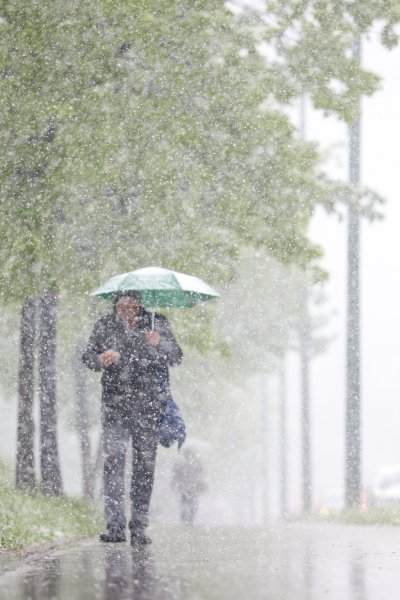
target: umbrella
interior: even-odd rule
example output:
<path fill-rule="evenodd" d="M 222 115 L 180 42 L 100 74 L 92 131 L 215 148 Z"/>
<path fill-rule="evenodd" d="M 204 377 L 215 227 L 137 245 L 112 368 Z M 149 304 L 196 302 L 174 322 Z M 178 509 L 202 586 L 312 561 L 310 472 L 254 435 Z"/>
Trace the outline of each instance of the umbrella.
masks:
<path fill-rule="evenodd" d="M 101 286 L 92 292 L 92 296 L 108 299 L 114 297 L 117 293 L 125 291 L 140 291 L 142 304 L 147 308 L 192 307 L 199 303 L 219 297 L 218 293 L 202 280 L 196 277 L 188 275 L 167 269 L 156 267 L 147 267 L 112 277 Z"/>

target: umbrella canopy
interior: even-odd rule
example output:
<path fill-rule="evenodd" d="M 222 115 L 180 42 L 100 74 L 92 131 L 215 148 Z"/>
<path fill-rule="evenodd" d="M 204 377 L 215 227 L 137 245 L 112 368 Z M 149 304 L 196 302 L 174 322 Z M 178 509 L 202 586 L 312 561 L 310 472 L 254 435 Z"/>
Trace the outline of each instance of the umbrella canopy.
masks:
<path fill-rule="evenodd" d="M 114 276 L 90 294 L 94 296 L 107 299 L 114 297 L 117 293 L 125 291 L 139 291 L 143 305 L 148 308 L 191 307 L 199 303 L 219 297 L 219 294 L 199 278 L 170 270 L 156 267 L 149 267 Z"/>

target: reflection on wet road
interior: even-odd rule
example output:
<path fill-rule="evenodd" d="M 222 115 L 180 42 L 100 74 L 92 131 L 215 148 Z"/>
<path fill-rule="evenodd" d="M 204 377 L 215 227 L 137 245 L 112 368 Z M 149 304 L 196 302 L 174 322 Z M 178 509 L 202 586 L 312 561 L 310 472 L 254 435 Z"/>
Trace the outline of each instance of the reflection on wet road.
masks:
<path fill-rule="evenodd" d="M 280 600 L 320 600 L 325 597 L 334 600 L 398 600 L 400 596 L 400 530 L 395 528 L 382 528 L 330 525 L 287 525 L 264 531 L 247 529 L 187 529 L 179 528 L 153 531 L 154 544 L 150 549 L 136 550 L 125 544 L 103 545 L 95 541 L 86 542 L 72 549 L 55 551 L 44 557 L 26 562 L 16 569 L 0 575 L 0 600 L 182 600 L 257 599 Z"/>

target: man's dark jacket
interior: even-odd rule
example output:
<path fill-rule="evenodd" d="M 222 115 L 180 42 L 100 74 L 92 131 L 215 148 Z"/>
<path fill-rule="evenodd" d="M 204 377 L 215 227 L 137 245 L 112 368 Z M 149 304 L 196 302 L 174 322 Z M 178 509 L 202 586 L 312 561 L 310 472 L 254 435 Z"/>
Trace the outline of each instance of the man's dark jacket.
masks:
<path fill-rule="evenodd" d="M 111 421 L 119 417 L 127 420 L 134 419 L 141 415 L 156 416 L 160 411 L 159 377 L 160 371 L 168 372 L 168 366 L 179 364 L 182 359 L 182 351 L 175 338 L 165 317 L 155 313 L 154 328 L 160 335 L 160 344 L 156 347 L 149 345 L 143 331 L 151 331 L 151 313 L 142 309 L 134 329 L 130 330 L 127 326 L 115 313 L 106 315 L 100 318 L 95 325 L 82 359 L 86 366 L 95 371 L 103 371 L 101 380 L 103 393 L 102 398 L 103 419 Z M 101 366 L 98 356 L 108 349 L 116 350 L 121 354 L 118 363 L 105 367 Z"/>

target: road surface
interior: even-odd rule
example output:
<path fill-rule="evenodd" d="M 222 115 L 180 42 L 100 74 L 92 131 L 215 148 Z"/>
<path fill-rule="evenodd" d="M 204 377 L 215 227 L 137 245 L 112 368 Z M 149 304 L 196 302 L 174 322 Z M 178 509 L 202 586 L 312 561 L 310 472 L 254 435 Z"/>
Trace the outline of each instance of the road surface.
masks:
<path fill-rule="evenodd" d="M 217 600 L 222 599 L 259 600 L 400 600 L 400 529 L 388 527 L 348 526 L 332 524 L 295 524 L 282 525 L 265 530 L 232 528 L 228 529 L 174 528 L 153 530 L 152 535 L 154 542 L 150 549 L 134 550 L 127 544 L 104 545 L 92 539 L 73 547 L 51 551 L 47 555 L 29 559 L 0 574 L 0 600 Z"/>

